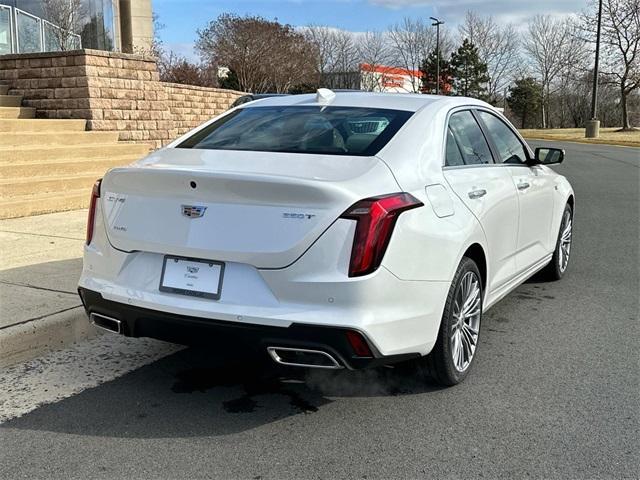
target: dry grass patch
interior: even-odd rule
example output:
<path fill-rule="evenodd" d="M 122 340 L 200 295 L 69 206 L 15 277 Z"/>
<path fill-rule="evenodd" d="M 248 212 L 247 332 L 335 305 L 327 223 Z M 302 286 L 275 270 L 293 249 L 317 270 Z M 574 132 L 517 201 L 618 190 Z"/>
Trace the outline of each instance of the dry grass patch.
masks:
<path fill-rule="evenodd" d="M 640 130 L 629 132 L 619 132 L 617 128 L 600 128 L 600 137 L 596 139 L 589 139 L 585 138 L 585 128 L 573 128 L 571 129 L 524 129 L 520 130 L 521 134 L 526 138 L 532 139 L 551 140 L 564 140 L 585 143 L 605 144 L 627 146 L 640 147 Z"/>

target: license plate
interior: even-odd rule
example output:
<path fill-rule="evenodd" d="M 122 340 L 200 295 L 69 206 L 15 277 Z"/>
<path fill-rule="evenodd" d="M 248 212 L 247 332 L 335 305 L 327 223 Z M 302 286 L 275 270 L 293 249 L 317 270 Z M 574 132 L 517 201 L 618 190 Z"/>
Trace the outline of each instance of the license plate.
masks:
<path fill-rule="evenodd" d="M 224 269 L 224 263 L 220 262 L 179 257 L 166 255 L 164 259 L 163 267 L 159 290 L 163 292 L 175 293 L 185 295 L 203 298 L 218 300 L 221 294 L 222 280 Z"/>

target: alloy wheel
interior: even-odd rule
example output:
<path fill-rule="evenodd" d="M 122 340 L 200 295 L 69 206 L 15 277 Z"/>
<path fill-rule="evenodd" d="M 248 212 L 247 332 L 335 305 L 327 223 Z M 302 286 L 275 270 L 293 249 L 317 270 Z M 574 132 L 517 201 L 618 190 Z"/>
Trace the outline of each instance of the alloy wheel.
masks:
<path fill-rule="evenodd" d="M 454 367 L 459 372 L 464 372 L 470 365 L 476 350 L 482 309 L 482 299 L 480 281 L 475 272 L 467 272 L 463 277 L 456 293 L 453 311 L 453 318 L 450 335 L 450 349 Z"/>
<path fill-rule="evenodd" d="M 572 234 L 572 220 L 570 211 L 566 211 L 564 214 L 561 229 L 561 234 L 558 249 L 559 247 L 558 256 L 558 267 L 561 273 L 564 273 L 568 265 L 569 257 L 571 248 Z"/>

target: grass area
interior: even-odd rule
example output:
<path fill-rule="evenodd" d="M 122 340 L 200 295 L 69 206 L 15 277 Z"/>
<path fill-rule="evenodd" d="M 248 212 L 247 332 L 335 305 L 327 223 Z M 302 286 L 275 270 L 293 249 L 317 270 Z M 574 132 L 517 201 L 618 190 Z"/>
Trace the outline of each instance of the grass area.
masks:
<path fill-rule="evenodd" d="M 618 128 L 600 128 L 600 137 L 596 139 L 589 139 L 585 138 L 585 128 L 573 128 L 571 129 L 524 129 L 520 130 L 523 137 L 531 139 L 552 140 L 564 140 L 585 143 L 590 143 L 605 144 L 627 146 L 640 147 L 640 130 L 629 132 L 617 132 Z"/>

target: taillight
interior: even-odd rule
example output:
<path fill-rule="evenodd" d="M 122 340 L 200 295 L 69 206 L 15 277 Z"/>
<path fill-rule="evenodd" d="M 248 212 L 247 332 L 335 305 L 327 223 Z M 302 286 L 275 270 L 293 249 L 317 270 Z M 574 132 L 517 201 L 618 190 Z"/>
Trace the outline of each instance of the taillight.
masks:
<path fill-rule="evenodd" d="M 89 245 L 92 239 L 94 230 L 95 210 L 96 210 L 97 202 L 100 197 L 100 188 L 102 179 L 98 179 L 93 186 L 91 196 L 88 214 L 86 233 L 86 244 Z"/>
<path fill-rule="evenodd" d="M 362 200 L 356 203 L 340 217 L 357 221 L 349 269 L 349 276 L 353 277 L 366 275 L 376 270 L 379 266 L 382 260 L 398 217 L 403 212 L 423 205 L 424 204 L 408 193 L 396 193 Z"/>

